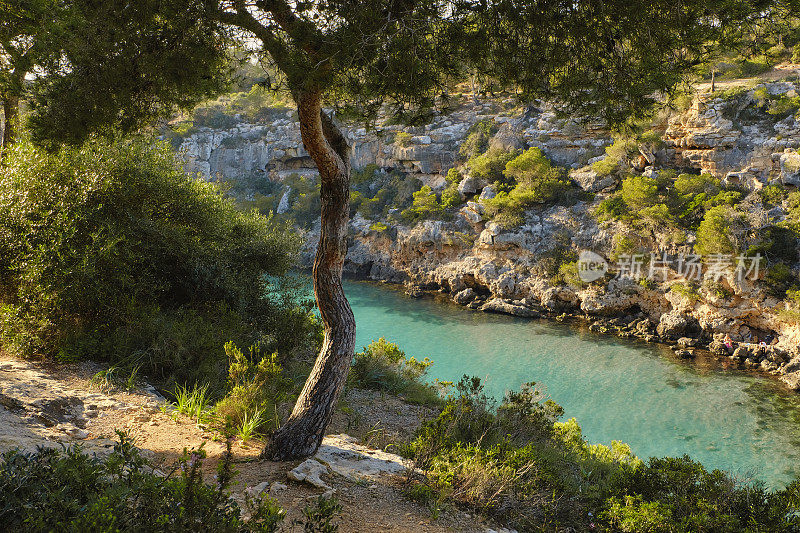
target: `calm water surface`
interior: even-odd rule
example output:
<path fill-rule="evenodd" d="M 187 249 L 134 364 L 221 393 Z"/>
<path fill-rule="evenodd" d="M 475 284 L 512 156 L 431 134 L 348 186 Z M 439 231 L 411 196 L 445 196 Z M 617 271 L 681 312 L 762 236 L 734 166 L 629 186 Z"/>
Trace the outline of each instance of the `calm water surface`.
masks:
<path fill-rule="evenodd" d="M 382 336 L 398 344 L 410 356 L 431 358 L 434 362 L 429 372 L 431 378 L 456 381 L 464 374 L 483 377 L 487 392 L 498 397 L 528 381 L 537 381 L 565 411 L 565 418 L 576 417 L 589 441 L 609 444 L 612 439 L 627 442 L 639 457 L 689 454 L 710 468 L 719 468 L 764 480 L 772 487 L 783 485 L 800 472 L 800 395 L 789 392 L 771 379 L 728 369 L 709 358 L 688 362 L 678 360 L 667 347 L 591 333 L 585 328 L 548 321 L 527 320 L 476 312 L 433 298 L 414 300 L 397 291 L 373 284 L 346 281 L 346 291 L 357 320 L 357 344 L 359 348 Z"/>

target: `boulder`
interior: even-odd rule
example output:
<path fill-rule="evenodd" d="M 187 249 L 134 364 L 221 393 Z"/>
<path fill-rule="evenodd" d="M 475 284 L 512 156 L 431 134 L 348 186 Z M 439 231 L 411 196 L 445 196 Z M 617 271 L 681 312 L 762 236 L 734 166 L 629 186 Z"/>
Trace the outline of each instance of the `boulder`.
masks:
<path fill-rule="evenodd" d="M 786 185 L 800 186 L 800 154 L 793 150 L 787 149 L 779 156 L 780 170 L 781 171 L 780 176 L 781 182 Z"/>
<path fill-rule="evenodd" d="M 717 340 L 713 340 L 709 345 L 709 351 L 714 354 L 719 356 L 725 355 L 725 356 L 729 355 L 729 350 L 723 342 Z"/>
<path fill-rule="evenodd" d="M 457 303 L 461 305 L 466 305 L 470 302 L 474 300 L 476 295 L 472 288 L 467 288 L 454 295 L 453 300 Z"/>
<path fill-rule="evenodd" d="M 491 184 L 484 186 L 479 197 L 480 200 L 490 199 L 495 198 L 497 194 L 495 186 Z"/>
<path fill-rule="evenodd" d="M 672 311 L 661 316 L 656 330 L 659 336 L 671 338 L 676 338 L 681 336 L 685 333 L 689 326 L 689 321 L 687 316 L 680 312 Z"/>
<path fill-rule="evenodd" d="M 789 388 L 795 391 L 800 391 L 800 371 L 795 371 L 782 375 L 780 378 Z"/>
<path fill-rule="evenodd" d="M 530 318 L 537 318 L 541 315 L 539 312 L 524 305 L 511 303 L 499 298 L 495 298 L 490 300 L 480 307 L 481 311 L 487 312 L 507 314 L 515 316 Z"/>
<path fill-rule="evenodd" d="M 585 191 L 595 193 L 610 187 L 616 184 L 617 179 L 612 176 L 605 176 L 601 177 L 590 167 L 583 167 L 582 169 L 572 170 L 569 174 L 570 179 L 578 186 Z"/>
<path fill-rule="evenodd" d="M 482 179 L 472 176 L 468 176 L 459 183 L 458 187 L 458 191 L 463 197 L 469 195 L 475 194 L 484 187 L 486 186 L 486 182 Z"/>

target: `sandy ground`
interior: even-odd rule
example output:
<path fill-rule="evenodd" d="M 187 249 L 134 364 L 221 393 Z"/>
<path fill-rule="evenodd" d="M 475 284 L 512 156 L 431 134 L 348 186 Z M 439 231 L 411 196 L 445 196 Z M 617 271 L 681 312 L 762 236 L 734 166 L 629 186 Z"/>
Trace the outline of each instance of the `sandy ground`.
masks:
<path fill-rule="evenodd" d="M 184 449 L 192 450 L 203 444 L 207 456 L 203 471 L 211 477 L 226 446 L 221 436 L 181 415 L 174 415 L 161 408 L 164 401 L 153 388 L 139 387 L 132 391 L 100 389 L 89 381 L 102 367 L 89 363 L 54 365 L 17 360 L 0 355 L 0 452 L 13 448 L 33 450 L 38 446 L 54 446 L 80 444 L 87 453 L 106 453 L 112 449 L 118 429 L 128 432 L 156 469 L 169 473 Z M 407 482 L 407 474 L 381 473 L 372 477 L 346 476 L 328 470 L 321 478 L 332 488 L 344 508 L 337 520 L 341 532 L 418 532 L 483 532 L 502 529 L 482 519 L 456 509 L 446 510 L 434 518 L 429 509 L 406 498 L 403 492 Z M 348 393 L 329 429 L 331 433 L 345 433 L 374 448 L 379 448 L 410 435 L 424 419 L 434 415 L 430 410 L 370 391 L 353 390 Z M 302 461 L 282 462 L 258 461 L 261 443 L 252 441 L 245 445 L 238 441 L 233 445 L 234 463 L 238 473 L 232 496 L 241 501 L 245 491 L 260 485 L 288 512 L 281 531 L 302 531 L 302 526 L 296 523 L 305 507 L 327 490 L 287 479 L 287 473 Z"/>

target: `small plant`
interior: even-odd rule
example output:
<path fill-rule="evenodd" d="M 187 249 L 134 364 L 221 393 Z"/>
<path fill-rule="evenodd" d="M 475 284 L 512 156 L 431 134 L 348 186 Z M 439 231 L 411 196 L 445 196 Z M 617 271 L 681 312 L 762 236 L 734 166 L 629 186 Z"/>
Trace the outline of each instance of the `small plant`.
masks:
<path fill-rule="evenodd" d="M 241 439 L 243 444 L 245 444 L 255 435 L 257 431 L 264 423 L 263 417 L 264 411 L 260 410 L 257 410 L 251 413 L 245 412 L 239 425 L 237 428 L 237 436 Z"/>
<path fill-rule="evenodd" d="M 400 131 L 395 134 L 394 141 L 395 143 L 402 147 L 406 147 L 410 145 L 413 137 L 410 133 L 404 131 Z"/>
<path fill-rule="evenodd" d="M 206 531 L 215 533 L 274 532 L 284 517 L 284 511 L 269 497 L 247 501 L 249 520 L 245 521 L 238 505 L 230 499 L 228 491 L 234 476 L 230 443 L 217 469 L 217 483 L 213 486 L 204 483 L 201 469 L 204 456 L 203 450 L 184 451 L 178 464 L 167 476 L 157 475 L 144 459 L 126 434 L 118 432 L 119 440 L 111 454 L 104 458 L 83 454 L 78 446 L 61 450 L 42 448 L 33 453 L 10 451 L 0 456 L 0 521 L 4 530 L 33 531 L 116 531 L 127 532 L 144 531 L 162 533 Z"/>
<path fill-rule="evenodd" d="M 402 395 L 406 401 L 420 404 L 437 405 L 440 401 L 436 388 L 422 380 L 432 363 L 428 358 L 418 361 L 413 357 L 407 358 L 405 353 L 395 344 L 389 342 L 384 338 L 380 338 L 356 354 L 348 378 L 349 386 L 383 391 L 397 395 Z"/>
<path fill-rule="evenodd" d="M 315 506 L 306 506 L 303 510 L 304 521 L 303 525 L 305 533 L 336 533 L 340 527 L 333 521 L 343 508 L 339 501 L 334 497 L 327 498 L 322 494 L 317 500 Z"/>
<path fill-rule="evenodd" d="M 700 295 L 698 291 L 697 285 L 694 283 L 689 283 L 675 282 L 670 287 L 670 291 L 680 295 L 685 298 L 686 298 L 692 302 L 694 302 L 700 299 Z"/>
<path fill-rule="evenodd" d="M 195 384 L 191 387 L 178 385 L 175 389 L 174 394 L 176 399 L 175 406 L 176 412 L 182 414 L 200 423 L 209 406 L 208 384 L 202 385 Z"/>
<path fill-rule="evenodd" d="M 270 427 L 275 428 L 279 424 L 278 405 L 287 399 L 291 389 L 291 382 L 283 376 L 283 371 L 278 362 L 277 354 L 264 354 L 259 344 L 253 344 L 246 354 L 231 341 L 225 344 L 225 351 L 229 358 L 229 365 L 227 385 L 229 393 L 213 407 L 215 415 L 224 426 L 233 428 L 242 439 L 246 440 Z"/>

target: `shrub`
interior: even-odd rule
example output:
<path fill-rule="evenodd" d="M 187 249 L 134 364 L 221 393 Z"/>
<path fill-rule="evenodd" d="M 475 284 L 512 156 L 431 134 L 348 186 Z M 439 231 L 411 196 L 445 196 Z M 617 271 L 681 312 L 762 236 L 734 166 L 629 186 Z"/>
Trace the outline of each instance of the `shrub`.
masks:
<path fill-rule="evenodd" d="M 505 151 L 499 148 L 491 148 L 486 152 L 479 156 L 471 158 L 465 165 L 469 170 L 471 176 L 491 182 L 503 182 L 505 177 L 504 171 L 508 163 L 519 155 L 519 151 Z"/>
<path fill-rule="evenodd" d="M 0 457 L 0 522 L 6 530 L 43 531 L 117 531 L 188 532 L 201 531 L 234 533 L 248 531 L 275 532 L 285 514 L 270 497 L 247 501 L 251 519 L 245 521 L 238 505 L 230 499 L 227 491 L 233 476 L 230 448 L 219 465 L 216 487 L 203 483 L 201 468 L 204 455 L 202 449 L 184 453 L 178 467 L 167 477 L 157 476 L 125 435 L 120 433 L 120 440 L 110 455 L 103 459 L 83 454 L 78 446 L 62 451 L 40 447 L 35 453 L 7 452 Z"/>
<path fill-rule="evenodd" d="M 616 172 L 620 169 L 623 162 L 626 162 L 629 157 L 638 152 L 638 146 L 635 140 L 622 137 L 618 137 L 611 146 L 606 147 L 606 157 L 592 165 L 592 169 L 600 176 L 606 176 Z"/>
<path fill-rule="evenodd" d="M 232 342 L 227 342 L 224 347 L 229 359 L 227 395 L 215 405 L 214 410 L 219 426 L 235 430 L 248 435 L 266 432 L 279 426 L 278 406 L 288 399 L 292 389 L 291 382 L 284 377 L 276 353 L 270 354 L 264 353 L 261 346 L 257 344 L 252 345 L 246 354 Z"/>
<path fill-rule="evenodd" d="M 415 222 L 420 220 L 443 217 L 444 213 L 444 209 L 438 201 L 435 193 L 430 186 L 425 185 L 418 191 L 413 193 L 413 201 L 411 206 L 401 212 L 401 216 L 406 220 L 410 222 Z"/>
<path fill-rule="evenodd" d="M 733 254 L 738 252 L 745 221 L 743 214 L 730 207 L 724 206 L 716 206 L 707 211 L 698 229 L 695 250 L 702 255 L 723 254 Z"/>
<path fill-rule="evenodd" d="M 42 153 L 23 143 L 10 150 L 0 173 L 0 337 L 5 350 L 22 356 L 55 355 L 69 360 L 88 356 L 140 368 L 151 376 L 166 378 L 174 372 L 178 382 L 192 381 L 206 372 L 219 375 L 222 351 L 221 337 L 256 340 L 265 329 L 292 341 L 282 347 L 283 354 L 307 344 L 315 328 L 308 312 L 295 301 L 264 299 L 265 288 L 276 289 L 275 283 L 265 280 L 264 274 L 283 275 L 294 262 L 301 239 L 282 225 L 255 212 L 243 213 L 223 197 L 216 186 L 184 175 L 167 146 L 134 140 L 112 144 L 94 140 L 80 149 L 66 148 L 55 154 Z"/>
<path fill-rule="evenodd" d="M 693 302 L 697 301 L 701 297 L 696 284 L 691 282 L 687 283 L 681 282 L 677 282 L 670 285 L 670 291 L 675 293 Z"/>
<path fill-rule="evenodd" d="M 758 193 L 761 198 L 763 203 L 767 206 L 774 206 L 779 205 L 788 197 L 788 192 L 785 186 L 778 184 L 772 184 L 761 189 Z"/>
<path fill-rule="evenodd" d="M 413 137 L 410 133 L 404 131 L 400 131 L 395 134 L 394 140 L 394 144 L 395 143 L 402 147 L 406 147 L 410 145 Z"/>
<path fill-rule="evenodd" d="M 348 378 L 349 386 L 353 387 L 384 391 L 394 395 L 402 395 L 406 401 L 419 404 L 438 405 L 439 399 L 436 388 L 423 381 L 429 367 L 432 363 L 428 358 L 418 361 L 413 357 L 407 358 L 404 352 L 395 344 L 389 342 L 384 338 L 380 338 L 356 354 Z"/>
<path fill-rule="evenodd" d="M 626 205 L 631 211 L 636 212 L 659 203 L 658 185 L 655 179 L 641 175 L 633 175 L 622 181 L 621 196 Z"/>
<path fill-rule="evenodd" d="M 482 120 L 472 125 L 468 131 L 466 136 L 459 149 L 459 155 L 463 158 L 469 160 L 487 151 L 491 137 L 495 134 L 498 128 L 493 120 Z"/>
<path fill-rule="evenodd" d="M 446 209 L 459 206 L 463 201 L 456 185 L 451 185 L 444 189 L 441 194 L 441 203 L 442 207 Z"/>
<path fill-rule="evenodd" d="M 630 213 L 626 204 L 620 193 L 615 193 L 600 202 L 592 215 L 600 222 L 603 222 L 609 220 L 622 220 L 630 217 Z"/>
<path fill-rule="evenodd" d="M 495 218 L 496 222 L 506 227 L 512 227 L 520 225 L 524 220 L 523 216 L 525 209 L 537 204 L 550 202 L 559 197 L 570 187 L 569 182 L 564 178 L 561 170 L 552 166 L 550 162 L 538 148 L 530 148 L 507 163 L 503 172 L 507 182 L 515 185 L 509 192 L 501 191 L 493 198 L 483 200 L 487 213 Z"/>

